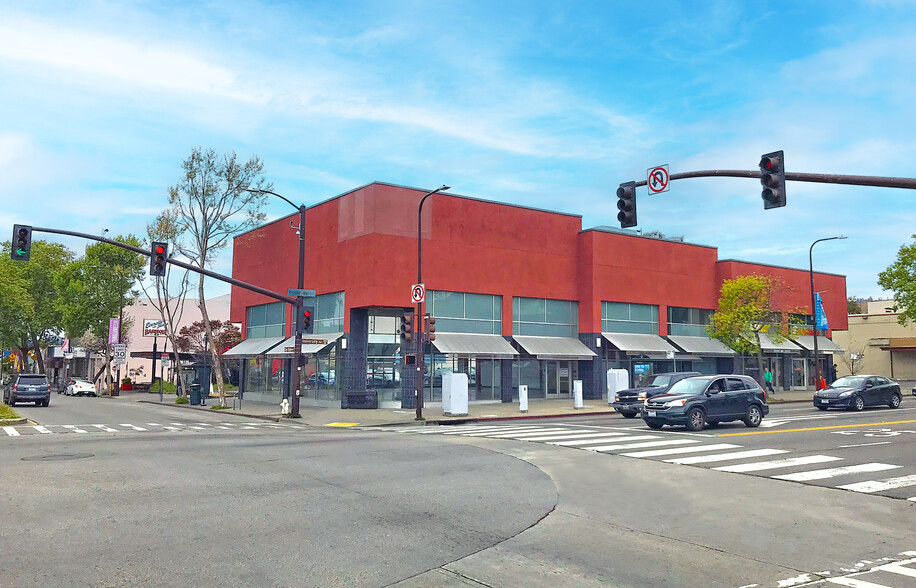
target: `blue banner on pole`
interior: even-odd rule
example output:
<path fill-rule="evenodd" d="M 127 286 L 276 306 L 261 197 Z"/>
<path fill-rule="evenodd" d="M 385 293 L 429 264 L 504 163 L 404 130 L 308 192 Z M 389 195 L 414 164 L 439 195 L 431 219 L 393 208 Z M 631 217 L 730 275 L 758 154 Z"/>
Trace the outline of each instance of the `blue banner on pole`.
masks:
<path fill-rule="evenodd" d="M 822 299 L 819 293 L 815 292 L 816 316 L 815 324 L 817 330 L 825 331 L 829 330 L 828 320 L 824 311 Z"/>

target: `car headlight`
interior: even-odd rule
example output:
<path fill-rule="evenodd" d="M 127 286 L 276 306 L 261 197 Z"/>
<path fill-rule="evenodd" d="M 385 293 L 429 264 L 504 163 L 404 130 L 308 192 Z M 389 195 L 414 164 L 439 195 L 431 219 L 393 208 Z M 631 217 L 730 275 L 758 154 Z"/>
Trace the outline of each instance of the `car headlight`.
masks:
<path fill-rule="evenodd" d="M 638 393 L 637 399 L 640 400 L 645 400 L 647 397 L 647 393 L 643 392 L 642 393 Z"/>
<path fill-rule="evenodd" d="M 666 403 L 665 404 L 666 407 L 680 407 L 685 405 L 687 399 L 679 399 L 677 400 L 670 401 Z"/>
<path fill-rule="evenodd" d="M 843 392 L 838 396 L 843 397 L 847 397 L 854 393 L 853 389 L 848 391 Z"/>
<path fill-rule="evenodd" d="M 615 400 L 619 402 L 620 400 L 620 394 L 618 393 L 617 395 L 616 393 Z"/>

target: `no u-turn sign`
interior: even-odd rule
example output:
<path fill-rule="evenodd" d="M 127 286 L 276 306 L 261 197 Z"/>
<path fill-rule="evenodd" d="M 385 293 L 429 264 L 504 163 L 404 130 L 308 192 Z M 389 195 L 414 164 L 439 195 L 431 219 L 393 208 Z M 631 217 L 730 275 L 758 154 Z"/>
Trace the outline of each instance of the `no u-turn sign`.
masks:
<path fill-rule="evenodd" d="M 663 192 L 668 191 L 669 187 L 669 173 L 668 166 L 666 163 L 665 165 L 657 166 L 648 170 L 647 175 L 647 185 L 649 194 L 657 194 Z"/>

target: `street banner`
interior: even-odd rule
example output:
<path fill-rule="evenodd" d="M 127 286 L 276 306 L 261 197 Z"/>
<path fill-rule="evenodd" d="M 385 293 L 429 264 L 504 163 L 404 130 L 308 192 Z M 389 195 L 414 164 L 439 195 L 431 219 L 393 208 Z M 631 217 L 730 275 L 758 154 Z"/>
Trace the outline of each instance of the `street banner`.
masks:
<path fill-rule="evenodd" d="M 143 326 L 142 336 L 149 337 L 166 336 L 167 333 L 165 320 L 159 319 L 144 319 Z"/>
<path fill-rule="evenodd" d="M 119 342 L 120 319 L 118 317 L 114 317 L 109 319 L 109 331 L 108 344 L 115 344 Z"/>
<path fill-rule="evenodd" d="M 815 292 L 816 318 L 815 324 L 817 329 L 825 332 L 829 330 L 829 327 L 826 315 L 823 308 L 822 298 L 819 293 Z"/>

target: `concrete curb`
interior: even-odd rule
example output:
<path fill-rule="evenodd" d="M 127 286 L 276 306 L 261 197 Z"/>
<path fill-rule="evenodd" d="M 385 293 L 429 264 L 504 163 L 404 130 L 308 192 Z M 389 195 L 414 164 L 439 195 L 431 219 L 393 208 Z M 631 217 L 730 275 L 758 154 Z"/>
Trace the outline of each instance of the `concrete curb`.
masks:
<path fill-rule="evenodd" d="M 139 400 L 136 402 L 166 406 L 207 412 L 210 414 L 224 414 L 247 418 L 252 418 L 274 422 L 279 422 L 282 417 L 269 415 L 261 415 L 239 412 L 228 410 L 213 410 L 210 408 L 187 404 L 179 404 L 146 400 Z M 292 421 L 291 419 L 285 419 Z"/>
<path fill-rule="evenodd" d="M 27 424 L 28 420 L 25 418 L 21 418 L 19 419 L 0 419 L 0 426 L 14 426 Z"/>

